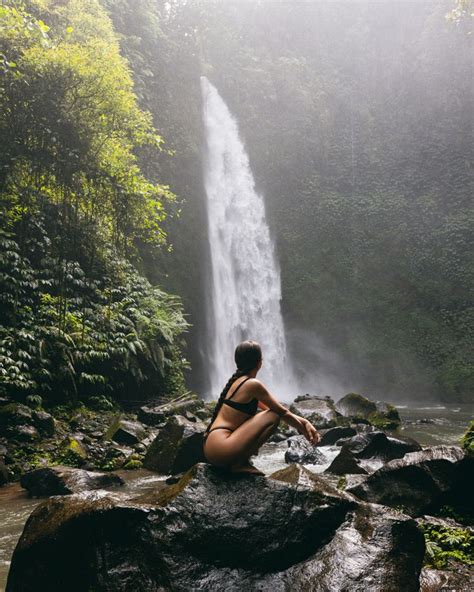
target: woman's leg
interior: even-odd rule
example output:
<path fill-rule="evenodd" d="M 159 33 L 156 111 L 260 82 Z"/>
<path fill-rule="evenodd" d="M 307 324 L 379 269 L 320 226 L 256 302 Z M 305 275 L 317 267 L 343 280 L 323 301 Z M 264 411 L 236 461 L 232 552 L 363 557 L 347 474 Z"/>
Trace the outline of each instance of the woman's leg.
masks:
<path fill-rule="evenodd" d="M 230 434 L 224 430 L 217 430 L 212 432 L 207 438 L 205 454 L 213 464 L 227 465 L 231 465 L 244 462 L 257 450 L 270 435 L 272 431 L 279 423 L 279 416 L 274 412 L 270 410 L 266 410 L 256 414 L 242 424 Z"/>

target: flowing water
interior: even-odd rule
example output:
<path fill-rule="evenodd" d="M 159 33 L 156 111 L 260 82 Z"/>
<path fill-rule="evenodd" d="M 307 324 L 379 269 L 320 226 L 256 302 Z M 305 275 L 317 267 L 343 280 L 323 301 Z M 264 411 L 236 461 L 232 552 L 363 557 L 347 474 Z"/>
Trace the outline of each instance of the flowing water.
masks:
<path fill-rule="evenodd" d="M 263 197 L 256 191 L 248 157 L 239 135 L 237 123 L 216 89 L 206 78 L 202 76 L 203 115 L 207 146 L 204 176 L 207 199 L 208 227 L 212 269 L 212 285 L 210 318 L 211 350 L 209 360 L 211 396 L 217 397 L 235 368 L 234 349 L 241 340 L 251 339 L 261 343 L 264 361 L 259 377 L 278 393 L 281 399 L 293 400 L 298 390 L 289 359 L 280 305 L 281 295 L 280 271 L 266 219 Z"/>
<path fill-rule="evenodd" d="M 416 438 L 423 446 L 440 444 L 457 445 L 469 422 L 474 416 L 474 404 L 444 405 L 435 405 L 421 404 L 417 407 L 403 406 L 398 407 L 403 423 L 401 430 L 403 434 Z M 4 590 L 12 553 L 29 515 L 42 500 L 29 499 L 17 482 L 0 488 L 0 591 Z M 119 473 L 126 481 L 124 488 L 110 490 L 102 493 L 118 498 L 131 498 L 152 490 L 164 487 L 166 476 L 159 475 L 143 470 L 129 472 L 123 471 Z M 284 441 L 280 443 L 269 443 L 262 447 L 259 456 L 253 459 L 254 464 L 268 475 L 275 471 L 285 467 L 284 454 L 288 444 Z M 313 472 L 323 472 L 340 450 L 338 446 L 326 446 L 318 448 L 325 457 L 325 463 L 318 465 L 306 465 Z"/>

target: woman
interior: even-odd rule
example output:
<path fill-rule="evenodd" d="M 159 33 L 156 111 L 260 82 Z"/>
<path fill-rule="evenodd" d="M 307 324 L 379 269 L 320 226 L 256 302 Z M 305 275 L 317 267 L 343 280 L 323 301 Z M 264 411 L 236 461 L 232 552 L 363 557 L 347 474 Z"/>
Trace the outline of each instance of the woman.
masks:
<path fill-rule="evenodd" d="M 275 431 L 281 419 L 305 436 L 308 441 L 314 444 L 320 441 L 320 436 L 315 427 L 306 419 L 292 413 L 277 401 L 256 377 L 263 360 L 260 345 L 254 341 L 244 341 L 238 345 L 235 351 L 235 360 L 237 369 L 227 383 L 218 400 L 210 423 L 204 435 L 204 454 L 209 463 L 218 466 L 228 466 L 232 472 L 240 472 L 265 475 L 249 462 L 249 456 L 257 454 L 260 447 Z M 264 410 L 257 414 L 257 408 Z"/>

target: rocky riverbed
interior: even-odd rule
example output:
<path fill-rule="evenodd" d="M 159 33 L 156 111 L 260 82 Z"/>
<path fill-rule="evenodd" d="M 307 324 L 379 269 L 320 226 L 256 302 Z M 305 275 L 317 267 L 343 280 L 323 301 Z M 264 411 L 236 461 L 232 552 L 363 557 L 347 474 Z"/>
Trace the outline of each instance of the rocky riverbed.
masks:
<path fill-rule="evenodd" d="M 55 495 L 45 502 L 29 498 L 16 482 L 0 488 L 0 590 L 5 579 L 11 554 L 27 517 L 40 502 L 39 508 L 26 527 L 15 552 L 8 591 L 34 589 L 41 571 L 45 589 L 149 590 L 224 590 L 230 576 L 237 589 L 264 590 L 271 588 L 328 590 L 357 589 L 378 590 L 421 589 L 427 592 L 452 583 L 455 573 L 459 591 L 468 579 L 470 568 L 464 563 L 433 569 L 423 568 L 424 540 L 421 520 L 430 525 L 442 508 L 457 508 L 456 518 L 469 520 L 472 486 L 472 465 L 458 443 L 467 423 L 469 408 L 451 412 L 460 420 L 445 443 L 452 445 L 457 428 L 457 446 L 428 446 L 413 439 L 410 428 L 429 430 L 438 426 L 432 413 L 419 417 L 418 412 L 399 411 L 380 402 L 367 402 L 352 394 L 336 403 L 327 397 L 299 397 L 291 404 L 294 411 L 311 419 L 324 435 L 319 447 L 310 447 L 302 437 L 283 427 L 253 461 L 270 479 L 251 477 L 234 479 L 201 463 L 199 439 L 210 410 L 196 397 L 188 395 L 172 403 L 150 405 L 128 416 L 102 415 L 102 449 L 121 447 L 127 450 L 115 470 L 116 480 L 102 481 L 96 470 L 106 468 L 88 441 L 84 443 L 89 458 L 77 463 L 79 471 L 58 467 L 50 471 L 30 471 L 21 481 L 31 494 Z M 94 516 L 121 516 L 122 511 L 137 549 L 146 546 L 124 565 L 122 558 L 126 550 L 111 517 L 104 520 L 118 536 L 93 542 L 95 557 L 113 553 L 106 561 L 113 573 L 127 573 L 125 585 L 100 575 L 100 567 L 90 556 L 85 563 L 71 564 L 71 557 L 61 559 L 62 564 L 88 574 L 88 583 L 67 580 L 68 569 L 61 577 L 41 551 L 60 539 L 75 558 L 82 537 L 105 527 Z M 294 542 L 290 544 L 271 521 L 265 523 L 267 530 L 276 528 L 262 565 L 238 554 L 236 564 L 231 558 L 234 550 L 249 542 L 239 540 L 236 532 L 250 532 L 257 543 L 253 552 L 265 553 L 258 545 L 258 527 L 263 507 L 278 508 L 280 495 L 294 501 L 281 511 L 295 530 Z M 342 514 L 328 512 L 340 521 L 325 532 L 318 506 L 310 503 L 298 519 L 297 495 L 320 497 L 329 493 L 348 505 Z M 224 556 L 215 560 L 201 553 L 211 554 L 219 525 L 234 542 L 226 548 L 224 538 L 216 548 Z M 241 510 L 260 499 L 252 514 L 256 522 L 225 510 L 227 500 Z M 455 521 L 438 532 L 471 532 L 468 524 Z M 367 548 L 355 543 L 365 533 L 359 529 L 362 522 L 378 536 L 365 538 Z M 164 521 L 163 516 L 175 515 L 184 530 L 181 539 L 172 534 L 178 523 Z M 345 563 L 358 562 L 370 555 L 366 568 L 349 571 Z M 142 512 L 153 523 L 161 524 L 157 530 L 143 531 Z M 337 578 L 330 585 L 320 571 L 321 561 Z M 386 559 L 393 552 L 405 557 L 404 565 Z M 216 532 L 210 530 L 212 500 L 215 504 Z M 284 483 L 276 498 L 274 485 L 262 485 L 261 481 Z M 396 581 L 396 574 L 403 568 L 408 575 L 405 582 Z M 391 588 L 378 588 L 383 578 L 394 581 Z M 314 529 L 307 535 L 305 528 L 314 512 Z M 394 538 L 397 528 L 413 534 Z M 184 533 L 193 543 L 182 549 Z M 187 557 L 177 573 L 178 556 Z M 81 531 L 89 519 L 92 531 Z M 21 575 L 28 572 L 33 579 L 29 583 Z M 75 430 L 75 440 L 87 432 Z M 411 540 L 412 552 L 402 550 Z M 56 559 L 61 548 L 50 549 Z M 147 562 L 161 565 L 157 572 Z M 148 561 L 144 549 L 153 549 Z M 41 528 L 46 524 L 55 524 L 54 528 Z M 138 468 L 147 465 L 153 472 Z M 413 537 L 422 542 L 416 547 Z M 238 531 L 231 524 L 241 524 Z M 34 539 L 41 545 L 29 544 Z"/>

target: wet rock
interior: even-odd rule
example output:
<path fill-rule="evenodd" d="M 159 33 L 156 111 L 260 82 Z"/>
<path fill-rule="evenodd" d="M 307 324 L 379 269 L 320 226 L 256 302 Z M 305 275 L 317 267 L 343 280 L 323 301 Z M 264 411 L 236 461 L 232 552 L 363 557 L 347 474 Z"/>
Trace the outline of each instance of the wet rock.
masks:
<path fill-rule="evenodd" d="M 355 393 L 348 393 L 335 403 L 335 408 L 341 415 L 354 421 L 367 421 L 380 428 L 387 429 L 395 429 L 400 425 L 401 421 L 397 409 L 392 405 L 383 401 L 374 402 L 359 394 Z"/>
<path fill-rule="evenodd" d="M 14 425 L 9 427 L 6 432 L 9 438 L 18 442 L 34 442 L 38 440 L 40 436 L 37 429 L 31 425 Z"/>
<path fill-rule="evenodd" d="M 166 424 L 159 432 L 147 451 L 143 463 L 144 468 L 166 474 L 173 474 L 186 471 L 196 463 L 204 461 L 202 448 L 203 442 L 203 437 L 206 427 L 203 422 L 191 422 L 180 415 L 169 419 Z"/>
<path fill-rule="evenodd" d="M 289 436 L 285 433 L 279 430 L 278 430 L 273 434 L 272 434 L 268 440 L 268 442 L 278 443 L 281 442 L 286 441 Z"/>
<path fill-rule="evenodd" d="M 349 438 L 357 434 L 356 430 L 352 427 L 339 426 L 320 431 L 321 439 L 317 446 L 321 446 L 332 445 L 336 443 L 339 439 L 344 438 Z"/>
<path fill-rule="evenodd" d="M 304 437 L 305 436 L 293 436 L 287 439 L 288 448 L 285 452 L 285 462 L 289 463 L 322 464 L 326 462 L 326 457 L 313 445 L 308 442 Z"/>
<path fill-rule="evenodd" d="M 198 413 L 202 416 L 207 417 L 208 413 L 203 401 L 196 395 L 192 393 L 187 394 L 165 403 L 160 403 L 156 404 L 150 403 L 140 408 L 138 415 L 138 419 L 146 425 L 157 426 L 164 423 L 170 417 L 174 415 L 182 415 L 187 412 L 191 412 L 197 415 Z"/>
<path fill-rule="evenodd" d="M 124 481 L 119 476 L 112 473 L 96 473 L 64 466 L 56 466 L 45 468 L 37 469 L 26 474 L 21 477 L 20 483 L 23 488 L 27 490 L 30 496 L 35 497 L 58 495 L 67 495 L 84 491 L 99 489 L 116 485 L 123 485 Z"/>
<path fill-rule="evenodd" d="M 436 446 L 419 451 L 406 454 L 403 458 L 392 460 L 369 476 L 364 482 L 347 490 L 362 499 L 373 502 L 403 509 L 403 511 L 413 516 L 418 516 L 424 513 L 436 510 L 445 502 L 447 497 L 463 491 L 472 496 L 472 483 L 474 472 L 474 459 L 467 458 L 461 448 L 456 446 Z"/>
<path fill-rule="evenodd" d="M 118 443 L 130 446 L 141 442 L 146 436 L 146 432 L 143 425 L 138 422 L 125 420 L 117 417 L 113 423 L 107 431 L 105 438 L 113 440 Z"/>
<path fill-rule="evenodd" d="M 119 502 L 92 494 L 52 498 L 39 506 L 32 514 L 14 552 L 6 592 L 38 590 L 79 592 L 85 590 L 126 592 L 202 590 L 212 592 L 262 591 L 285 592 L 291 591 L 344 592 L 417 591 L 424 549 L 423 537 L 410 517 L 376 505 L 358 503 L 349 496 L 328 485 L 324 480 L 301 467 L 292 465 L 269 478 L 228 474 L 208 465 L 198 464 L 185 474 L 178 483 L 128 502 Z"/>
<path fill-rule="evenodd" d="M 360 464 L 360 460 L 357 459 L 348 448 L 343 447 L 338 455 L 334 459 L 330 465 L 325 471 L 326 472 L 339 475 L 352 474 L 367 474 L 367 472 Z"/>
<path fill-rule="evenodd" d="M 69 465 L 79 466 L 84 464 L 89 456 L 86 448 L 80 439 L 81 435 L 67 437 L 62 443 L 59 455 L 62 461 L 60 461 Z"/>
<path fill-rule="evenodd" d="M 420 592 L 467 592 L 472 590 L 472 567 L 465 565 L 457 564 L 455 571 L 449 571 L 427 568 L 423 568 L 420 577 Z"/>
<path fill-rule="evenodd" d="M 113 444 L 106 449 L 106 450 L 101 463 L 101 468 L 107 470 L 113 470 L 117 469 L 122 468 L 134 452 L 132 448 L 121 446 L 117 444 Z"/>
<path fill-rule="evenodd" d="M 55 421 L 52 415 L 46 412 L 42 411 L 33 411 L 33 418 L 34 424 L 39 431 L 43 436 L 50 437 L 54 436 L 55 432 Z"/>
<path fill-rule="evenodd" d="M 31 425 L 32 421 L 32 410 L 28 407 L 22 404 L 16 403 L 10 403 L 0 407 L 0 435 L 6 435 L 7 430 L 15 426 Z"/>
<path fill-rule="evenodd" d="M 307 394 L 309 395 L 300 396 L 296 398 L 290 407 L 290 411 L 307 419 L 318 429 L 336 426 L 339 415 L 334 406 L 334 402 L 328 397 L 322 397 Z"/>
<path fill-rule="evenodd" d="M 351 451 L 355 457 L 364 459 L 373 458 L 378 458 L 387 461 L 402 457 L 406 454 L 410 452 L 420 451 L 422 449 L 419 443 L 414 440 L 408 438 L 404 440 L 392 437 L 387 437 L 385 433 L 378 431 L 374 431 L 366 433 L 358 434 L 349 439 L 344 441 L 343 447 Z"/>

